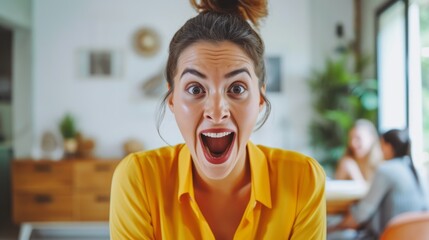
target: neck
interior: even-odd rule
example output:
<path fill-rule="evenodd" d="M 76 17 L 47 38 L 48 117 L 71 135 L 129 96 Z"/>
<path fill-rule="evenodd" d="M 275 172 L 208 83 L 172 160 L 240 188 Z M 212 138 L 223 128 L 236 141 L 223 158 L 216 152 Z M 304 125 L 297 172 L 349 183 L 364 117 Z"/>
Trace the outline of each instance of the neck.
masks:
<path fill-rule="evenodd" d="M 229 175 L 222 179 L 211 179 L 198 173 L 198 172 L 194 166 L 193 171 L 193 183 L 196 190 L 204 192 L 222 194 L 229 194 L 239 192 L 241 189 L 249 184 L 251 179 L 250 166 L 247 156 L 245 153 L 244 159 L 237 162 L 237 164 L 234 168 Z"/>
<path fill-rule="evenodd" d="M 356 161 L 359 163 L 363 164 L 367 164 L 369 163 L 369 159 L 370 153 L 368 153 L 362 156 L 355 156 Z"/>

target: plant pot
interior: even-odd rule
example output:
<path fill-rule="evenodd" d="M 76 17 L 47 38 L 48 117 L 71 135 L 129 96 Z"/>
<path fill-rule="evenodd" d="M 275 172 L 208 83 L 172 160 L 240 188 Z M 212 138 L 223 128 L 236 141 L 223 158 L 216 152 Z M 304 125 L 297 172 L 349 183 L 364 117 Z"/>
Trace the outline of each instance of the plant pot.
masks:
<path fill-rule="evenodd" d="M 64 152 L 66 156 L 74 156 L 72 155 L 76 154 L 78 147 L 78 143 L 76 139 L 72 138 L 68 139 L 65 139 L 64 142 Z"/>

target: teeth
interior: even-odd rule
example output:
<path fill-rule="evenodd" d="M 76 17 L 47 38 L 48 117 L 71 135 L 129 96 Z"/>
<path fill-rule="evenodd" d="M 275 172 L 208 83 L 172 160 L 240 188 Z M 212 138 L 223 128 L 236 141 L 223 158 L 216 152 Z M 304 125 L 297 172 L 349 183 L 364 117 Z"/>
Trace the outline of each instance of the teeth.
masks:
<path fill-rule="evenodd" d="M 232 133 L 233 132 L 223 132 L 219 133 L 202 133 L 204 136 L 214 138 L 220 138 L 228 135 Z"/>

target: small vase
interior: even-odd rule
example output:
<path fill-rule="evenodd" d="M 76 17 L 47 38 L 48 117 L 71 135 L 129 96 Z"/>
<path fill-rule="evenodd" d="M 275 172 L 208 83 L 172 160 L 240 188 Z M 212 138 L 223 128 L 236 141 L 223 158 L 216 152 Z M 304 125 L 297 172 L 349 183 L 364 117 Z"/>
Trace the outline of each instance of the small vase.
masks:
<path fill-rule="evenodd" d="M 71 157 L 75 155 L 77 151 L 78 147 L 78 144 L 76 139 L 75 138 L 71 138 L 69 139 L 65 139 L 64 142 L 64 153 L 66 157 Z"/>

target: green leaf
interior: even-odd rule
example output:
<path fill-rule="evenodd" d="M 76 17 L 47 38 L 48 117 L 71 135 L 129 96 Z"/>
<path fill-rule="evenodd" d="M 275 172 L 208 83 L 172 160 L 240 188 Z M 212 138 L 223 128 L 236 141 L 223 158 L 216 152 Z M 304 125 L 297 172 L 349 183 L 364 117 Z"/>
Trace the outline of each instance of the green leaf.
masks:
<path fill-rule="evenodd" d="M 66 114 L 64 118 L 61 120 L 60 125 L 60 130 L 62 135 L 64 139 L 68 139 L 73 138 L 76 136 L 75 120 L 74 119 L 70 114 Z"/>
<path fill-rule="evenodd" d="M 378 108 L 378 97 L 376 93 L 374 92 L 365 92 L 361 97 L 362 106 L 367 110 L 374 110 Z"/>
<path fill-rule="evenodd" d="M 326 59 L 324 67 L 316 71 L 312 71 L 308 84 L 312 91 L 312 103 L 316 116 L 310 125 L 311 143 L 317 158 L 325 168 L 334 169 L 336 163 L 343 153 L 347 142 L 348 131 L 356 120 L 360 118 L 365 118 L 371 121 L 375 122 L 378 104 L 377 94 L 378 82 L 374 79 L 363 79 L 360 74 L 364 68 L 370 61 L 369 57 L 356 58 L 350 50 L 341 57 L 334 59 Z"/>

